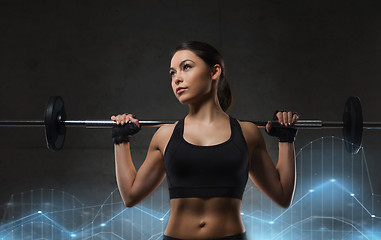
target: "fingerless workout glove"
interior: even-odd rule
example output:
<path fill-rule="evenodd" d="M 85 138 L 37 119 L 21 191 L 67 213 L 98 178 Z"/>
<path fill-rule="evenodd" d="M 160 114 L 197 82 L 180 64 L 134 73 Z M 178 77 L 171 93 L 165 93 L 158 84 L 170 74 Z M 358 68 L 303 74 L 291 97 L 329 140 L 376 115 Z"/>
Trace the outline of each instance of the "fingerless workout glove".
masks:
<path fill-rule="evenodd" d="M 280 143 L 281 142 L 287 142 L 291 143 L 295 141 L 295 137 L 297 133 L 298 129 L 290 127 L 272 127 L 268 133 L 266 129 L 265 128 L 266 133 L 271 136 L 277 137 Z M 276 114 L 280 111 L 276 110 L 273 116 L 273 120 L 278 121 Z M 300 115 L 296 112 L 294 112 L 293 111 L 292 116 L 295 114 Z"/>
<path fill-rule="evenodd" d="M 138 126 L 133 123 L 126 123 L 128 124 L 121 125 L 117 125 L 113 126 L 112 131 L 112 140 L 114 144 L 119 144 L 123 142 L 128 142 L 130 141 L 130 137 L 140 131 L 141 127 L 136 127 Z"/>

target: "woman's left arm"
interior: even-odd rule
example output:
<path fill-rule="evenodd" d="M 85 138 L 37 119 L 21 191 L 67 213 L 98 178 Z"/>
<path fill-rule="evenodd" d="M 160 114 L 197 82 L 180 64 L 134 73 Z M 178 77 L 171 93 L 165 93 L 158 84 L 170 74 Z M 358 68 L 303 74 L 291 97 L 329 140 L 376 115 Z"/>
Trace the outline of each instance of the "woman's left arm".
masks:
<path fill-rule="evenodd" d="M 294 143 L 283 142 L 279 142 L 279 152 L 278 161 L 276 166 L 268 154 L 263 136 L 257 126 L 249 122 L 245 122 L 243 125 L 244 134 L 249 151 L 250 161 L 249 176 L 257 187 L 272 200 L 282 207 L 286 208 L 291 204 L 295 190 L 296 174 L 295 154 Z"/>

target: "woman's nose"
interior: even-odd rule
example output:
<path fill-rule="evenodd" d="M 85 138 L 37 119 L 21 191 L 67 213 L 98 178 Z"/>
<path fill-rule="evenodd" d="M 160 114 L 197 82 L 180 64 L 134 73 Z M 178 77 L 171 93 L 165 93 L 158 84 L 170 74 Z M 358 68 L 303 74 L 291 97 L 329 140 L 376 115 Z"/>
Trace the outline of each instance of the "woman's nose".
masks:
<path fill-rule="evenodd" d="M 184 80 L 178 75 L 176 75 L 175 83 L 178 84 Z"/>

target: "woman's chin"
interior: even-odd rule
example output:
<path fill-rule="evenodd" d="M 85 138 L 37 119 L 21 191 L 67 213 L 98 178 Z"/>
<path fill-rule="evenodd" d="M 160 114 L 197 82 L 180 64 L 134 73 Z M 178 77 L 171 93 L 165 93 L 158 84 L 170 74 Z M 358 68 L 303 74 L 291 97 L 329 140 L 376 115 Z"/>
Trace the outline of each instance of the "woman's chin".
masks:
<path fill-rule="evenodd" d="M 189 99 L 181 95 L 177 96 L 176 96 L 178 100 L 181 104 L 187 104 Z"/>
<path fill-rule="evenodd" d="M 179 97 L 181 98 L 178 98 L 178 100 L 181 104 L 185 105 L 186 104 L 191 104 L 191 103 L 190 99 L 183 98 Z"/>
<path fill-rule="evenodd" d="M 188 102 L 183 100 L 178 99 L 180 103 L 184 105 L 184 104 L 188 104 Z"/>
<path fill-rule="evenodd" d="M 184 104 L 191 105 L 198 105 L 200 102 L 201 101 L 199 97 L 196 98 L 196 97 L 180 95 L 181 96 L 177 96 L 177 98 L 180 103 L 186 105 Z"/>

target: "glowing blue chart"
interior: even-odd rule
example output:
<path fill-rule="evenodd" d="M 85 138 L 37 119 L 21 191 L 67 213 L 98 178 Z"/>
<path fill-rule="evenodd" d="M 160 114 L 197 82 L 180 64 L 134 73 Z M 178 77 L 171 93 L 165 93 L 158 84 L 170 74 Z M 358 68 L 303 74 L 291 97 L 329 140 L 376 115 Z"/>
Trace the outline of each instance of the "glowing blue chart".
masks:
<path fill-rule="evenodd" d="M 249 180 L 243 197 L 241 213 L 249 239 L 287 239 L 291 240 L 302 239 L 364 239 L 377 240 L 381 239 L 381 191 L 374 188 L 373 180 L 376 176 L 371 176 L 365 152 L 363 148 L 355 156 L 345 152 L 344 139 L 333 137 L 322 137 L 311 142 L 297 151 L 297 179 L 295 195 L 291 206 L 286 209 L 280 207 L 271 201 Z M 0 240 L 33 239 L 132 239 L 153 240 L 160 239 L 165 229 L 170 213 L 168 189 L 165 180 L 150 196 L 133 208 L 125 208 L 121 199 L 118 190 L 114 189 L 104 201 L 96 206 L 90 206 L 68 193 L 53 189 L 36 189 L 21 193 L 14 193 L 7 204 L 0 206 L 4 214 L 0 220 Z"/>

